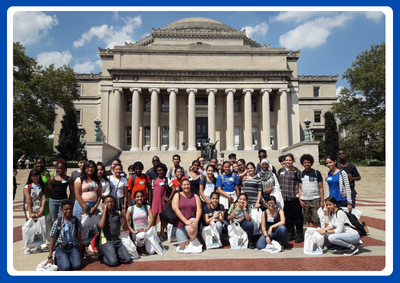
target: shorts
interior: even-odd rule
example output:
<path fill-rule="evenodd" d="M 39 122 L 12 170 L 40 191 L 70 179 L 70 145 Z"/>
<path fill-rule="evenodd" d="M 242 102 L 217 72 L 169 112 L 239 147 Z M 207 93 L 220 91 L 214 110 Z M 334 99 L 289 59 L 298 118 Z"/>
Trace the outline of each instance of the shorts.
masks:
<path fill-rule="evenodd" d="M 316 223 L 320 222 L 320 220 L 317 212 L 320 207 L 321 198 L 317 198 L 319 199 L 309 200 L 303 200 L 304 204 L 305 204 L 304 211 L 304 217 L 305 221 L 309 223 L 310 222 Z"/>
<path fill-rule="evenodd" d="M 188 234 L 186 228 L 189 225 L 185 225 L 185 227 L 181 228 L 176 228 L 176 233 L 177 243 L 180 244 L 185 242 L 189 240 Z M 188 220 L 195 220 L 195 218 L 191 218 Z"/>

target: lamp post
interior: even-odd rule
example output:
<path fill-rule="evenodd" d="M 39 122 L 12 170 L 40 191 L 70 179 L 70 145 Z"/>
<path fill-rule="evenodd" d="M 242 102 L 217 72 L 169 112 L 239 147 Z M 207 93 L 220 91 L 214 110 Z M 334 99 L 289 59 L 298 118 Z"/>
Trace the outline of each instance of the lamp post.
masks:
<path fill-rule="evenodd" d="M 101 121 L 98 117 L 94 120 L 95 126 L 95 142 L 101 142 L 101 131 L 100 127 Z"/>
<path fill-rule="evenodd" d="M 304 141 L 310 141 L 310 129 L 309 127 L 311 122 L 307 117 L 304 121 L 305 126 L 305 130 L 304 131 L 305 137 Z"/>
<path fill-rule="evenodd" d="M 31 135 L 29 139 L 30 141 L 30 151 L 29 158 L 31 158 L 32 154 L 32 149 L 31 151 L 32 147 L 32 144 L 33 138 Z"/>

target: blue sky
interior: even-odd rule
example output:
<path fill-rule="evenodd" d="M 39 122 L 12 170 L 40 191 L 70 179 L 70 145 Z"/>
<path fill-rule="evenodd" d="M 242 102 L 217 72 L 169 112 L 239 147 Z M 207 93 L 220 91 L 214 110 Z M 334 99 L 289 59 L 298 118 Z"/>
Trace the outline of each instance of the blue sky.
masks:
<path fill-rule="evenodd" d="M 27 55 L 38 59 L 39 63 L 46 66 L 53 63 L 57 66 L 68 63 L 77 73 L 100 73 L 100 58 L 98 54 L 98 47 L 105 48 L 137 41 L 151 33 L 152 28 L 157 29 L 163 27 L 172 22 L 186 17 L 205 17 L 219 21 L 237 30 L 247 29 L 247 36 L 261 44 L 271 44 L 271 47 L 284 47 L 288 50 L 301 50 L 298 66 L 298 75 L 334 75 L 339 74 L 338 89 L 343 86 L 348 87 L 347 82 L 341 79 L 343 74 L 360 52 L 370 49 L 370 45 L 385 42 L 385 14 L 380 11 L 363 11 L 359 10 L 347 11 L 316 11 L 304 10 L 285 8 L 275 11 L 225 11 L 192 11 L 178 11 L 173 11 L 125 11 L 114 11 L 105 9 L 104 11 L 52 11 L 28 10 L 16 12 L 13 17 L 13 41 L 20 41 L 26 48 Z"/>

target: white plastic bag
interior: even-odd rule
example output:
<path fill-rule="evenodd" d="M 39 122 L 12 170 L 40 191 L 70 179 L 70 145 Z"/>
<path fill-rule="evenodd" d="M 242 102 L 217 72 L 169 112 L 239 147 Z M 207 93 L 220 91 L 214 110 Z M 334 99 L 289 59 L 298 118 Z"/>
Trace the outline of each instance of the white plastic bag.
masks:
<path fill-rule="evenodd" d="M 276 199 L 277 204 L 275 205 L 279 208 L 283 210 L 284 208 L 284 202 L 281 191 L 279 186 L 275 187 L 274 185 L 274 189 L 271 191 L 270 196 L 274 196 Z M 276 178 L 275 181 L 276 182 L 277 182 Z"/>
<path fill-rule="evenodd" d="M 85 242 L 89 241 L 92 238 L 97 234 L 97 225 L 102 217 L 99 215 L 88 215 L 84 214 L 83 213 L 81 222 L 83 229 L 81 233 L 82 241 Z"/>
<path fill-rule="evenodd" d="M 45 243 L 46 243 L 46 233 L 45 220 L 45 216 L 43 216 L 34 221 L 31 217 L 22 227 L 22 232 L 23 242 L 26 248 L 27 247 L 36 247 Z"/>
<path fill-rule="evenodd" d="M 155 251 L 158 255 L 163 255 L 166 251 L 165 247 L 162 244 L 160 239 L 157 235 L 157 233 L 154 225 L 152 228 L 151 228 L 146 232 L 147 238 L 150 242 Z"/>
<path fill-rule="evenodd" d="M 172 224 L 168 223 L 167 228 L 167 232 L 168 242 L 170 242 L 170 243 L 175 240 L 176 240 L 176 234 L 175 236 L 176 228 L 174 228 Z"/>
<path fill-rule="evenodd" d="M 353 213 L 359 220 L 362 214 L 362 211 L 360 211 L 356 209 L 352 209 L 351 211 L 352 215 Z"/>
<path fill-rule="evenodd" d="M 128 234 L 126 232 L 122 232 L 119 237 L 120 238 L 122 243 L 126 248 L 131 256 L 132 259 L 138 259 L 139 257 L 136 247 L 133 242 L 130 238 Z"/>
<path fill-rule="evenodd" d="M 255 208 L 253 204 L 251 207 L 251 221 L 253 224 L 254 229 L 253 234 L 256 235 L 261 235 L 262 233 L 261 225 L 262 217 L 262 212 L 261 208 Z"/>
<path fill-rule="evenodd" d="M 317 212 L 318 216 L 320 220 L 320 227 L 325 228 L 325 216 L 324 211 L 320 206 Z"/>
<path fill-rule="evenodd" d="M 199 240 L 196 238 L 187 245 L 187 246 L 182 249 L 178 246 L 176 251 L 182 253 L 201 253 L 202 251 L 202 247 L 203 247 Z"/>
<path fill-rule="evenodd" d="M 232 250 L 233 249 L 247 249 L 248 243 L 248 238 L 247 234 L 242 228 L 239 223 L 235 222 L 233 222 L 228 226 L 228 230 L 229 242 Z"/>
<path fill-rule="evenodd" d="M 46 265 L 45 265 L 47 261 L 48 260 L 45 260 L 43 261 L 39 264 L 38 265 L 35 271 L 58 271 L 58 266 L 56 265 L 50 264 L 50 263 Z"/>
<path fill-rule="evenodd" d="M 322 248 L 324 243 L 324 237 L 317 232 L 316 232 L 318 228 L 308 227 L 305 233 L 304 248 L 304 254 L 313 255 L 318 255 L 323 254 Z"/>
<path fill-rule="evenodd" d="M 216 225 L 213 221 L 212 225 L 209 225 L 204 228 L 202 232 L 202 237 L 206 245 L 206 249 L 213 249 L 218 248 L 222 246 L 217 228 L 216 229 Z"/>
<path fill-rule="evenodd" d="M 273 239 L 269 245 L 268 243 L 264 249 L 262 249 L 262 251 L 274 254 L 274 253 L 278 253 L 281 252 L 282 248 L 280 244 L 278 244 L 280 243 L 274 240 Z"/>

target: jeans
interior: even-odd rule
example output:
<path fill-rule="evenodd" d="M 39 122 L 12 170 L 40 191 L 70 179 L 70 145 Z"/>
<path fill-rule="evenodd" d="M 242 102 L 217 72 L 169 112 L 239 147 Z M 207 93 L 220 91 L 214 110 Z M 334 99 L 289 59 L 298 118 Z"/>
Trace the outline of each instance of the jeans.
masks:
<path fill-rule="evenodd" d="M 356 192 L 352 190 L 351 196 L 352 198 L 352 208 L 355 208 L 356 202 L 356 197 L 357 193 Z"/>
<path fill-rule="evenodd" d="M 79 203 L 78 200 L 75 200 L 75 202 L 73 212 L 73 216 L 77 217 L 80 220 L 82 220 L 82 215 L 85 213 L 84 210 Z M 96 204 L 96 202 L 85 202 L 89 210 L 95 206 Z"/>
<path fill-rule="evenodd" d="M 285 225 L 279 225 L 275 232 L 272 232 L 272 235 L 270 235 L 270 239 L 273 240 L 275 240 L 281 243 L 282 244 L 286 244 L 287 240 L 287 231 Z M 257 242 L 257 248 L 260 249 L 264 249 L 266 246 L 266 238 L 263 233 Z"/>
<path fill-rule="evenodd" d="M 254 226 L 252 222 L 246 220 L 241 223 L 240 224 L 240 225 L 247 234 L 248 235 L 248 239 L 249 243 L 252 242 L 253 242 L 253 240 Z"/>
<path fill-rule="evenodd" d="M 61 203 L 66 199 L 54 199 L 50 198 L 49 201 L 49 207 L 52 223 L 53 223 L 57 220 L 58 216 L 63 217 L 63 213 L 60 211 Z"/>
<path fill-rule="evenodd" d="M 57 248 L 55 252 L 55 258 L 56 264 L 62 272 L 63 271 L 80 270 L 81 268 L 81 259 L 80 254 L 77 248 L 75 247 L 64 247 L 60 246 L 62 247 Z"/>
<path fill-rule="evenodd" d="M 103 256 L 101 260 L 101 262 L 111 267 L 115 267 L 121 263 L 123 264 L 127 264 L 132 263 L 132 260 L 130 255 L 126 248 L 119 239 L 118 241 L 110 241 L 100 246 L 102 253 L 103 251 Z"/>
<path fill-rule="evenodd" d="M 185 242 L 188 241 L 189 238 L 188 233 L 186 230 L 186 227 L 189 225 L 185 225 L 185 227 L 181 228 L 177 228 L 176 226 L 176 233 L 177 243 L 180 244 Z M 195 218 L 191 218 L 188 220 L 195 220 Z"/>
<path fill-rule="evenodd" d="M 351 248 L 353 244 L 354 245 L 359 243 L 360 238 L 359 234 L 340 233 L 338 234 L 330 234 L 328 237 L 329 242 L 338 246 L 344 247 L 347 248 Z"/>
<path fill-rule="evenodd" d="M 15 200 L 16 190 L 17 189 L 13 190 L 13 202 Z"/>

